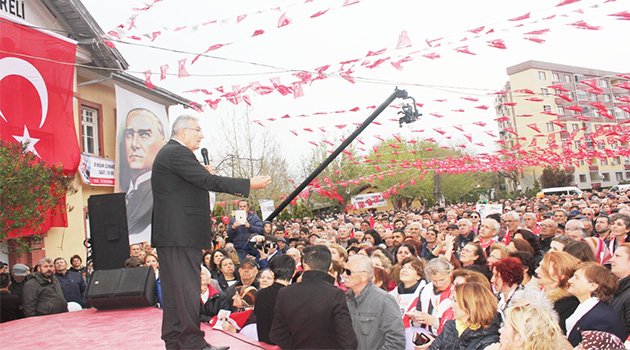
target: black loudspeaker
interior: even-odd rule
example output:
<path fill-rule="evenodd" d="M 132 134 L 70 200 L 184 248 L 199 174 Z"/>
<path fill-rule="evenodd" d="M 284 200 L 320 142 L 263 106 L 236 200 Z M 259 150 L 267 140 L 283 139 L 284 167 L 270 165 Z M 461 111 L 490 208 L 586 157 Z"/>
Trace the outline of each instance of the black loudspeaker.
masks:
<path fill-rule="evenodd" d="M 155 305 L 156 299 L 156 278 L 153 269 L 149 267 L 140 267 L 136 268 L 127 268 L 111 270 L 101 270 L 93 272 L 86 294 L 89 305 L 98 309 L 115 309 L 133 307 L 142 307 Z"/>
<path fill-rule="evenodd" d="M 88 198 L 88 212 L 91 242 L 92 258 L 94 270 L 102 270 L 122 268 L 125 266 L 125 260 L 129 258 L 129 238 L 127 225 L 126 202 L 125 193 L 113 193 L 115 194 L 93 195 Z"/>

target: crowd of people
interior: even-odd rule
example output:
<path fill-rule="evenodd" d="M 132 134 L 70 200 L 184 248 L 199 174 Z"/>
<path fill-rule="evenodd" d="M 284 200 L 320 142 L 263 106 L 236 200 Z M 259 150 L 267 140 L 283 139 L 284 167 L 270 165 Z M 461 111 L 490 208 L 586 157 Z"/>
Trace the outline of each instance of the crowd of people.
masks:
<path fill-rule="evenodd" d="M 243 222 L 233 218 L 226 224 L 217 222 L 211 250 L 204 252 L 200 280 L 200 320 L 229 332 L 235 332 L 282 348 L 413 349 L 622 349 L 629 345 L 630 313 L 630 200 L 627 194 L 604 191 L 574 196 L 546 196 L 500 201 L 502 212 L 488 213 L 469 203 L 394 211 L 335 214 L 284 221 L 264 222 L 241 200 L 238 208 L 249 212 Z M 26 277 L 28 267 L 17 263 L 10 274 L 0 273 L 0 290 L 2 294 L 2 322 L 13 318 L 67 311 L 67 301 L 85 308 L 85 283 L 89 275 L 75 255 L 68 269 L 63 258 L 41 260 L 30 277 Z M 159 257 L 149 244 L 131 245 L 127 267 L 151 266 L 156 274 L 159 299 Z M 22 306 L 9 313 L 10 306 L 18 295 Z M 33 296 L 49 298 L 45 311 Z"/>

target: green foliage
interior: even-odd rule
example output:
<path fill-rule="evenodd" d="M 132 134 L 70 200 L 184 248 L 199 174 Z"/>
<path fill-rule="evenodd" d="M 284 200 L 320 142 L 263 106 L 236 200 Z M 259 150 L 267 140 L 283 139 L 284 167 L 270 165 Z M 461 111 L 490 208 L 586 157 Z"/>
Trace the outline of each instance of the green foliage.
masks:
<path fill-rule="evenodd" d="M 543 188 L 570 186 L 573 182 L 573 173 L 566 172 L 565 170 L 555 167 L 546 167 L 543 171 L 540 177 L 540 183 Z"/>
<path fill-rule="evenodd" d="M 296 218 L 313 217 L 313 214 L 311 210 L 306 204 L 301 201 L 298 201 L 296 205 L 294 206 L 292 211 L 293 213 L 293 218 Z"/>
<path fill-rule="evenodd" d="M 395 208 L 410 207 L 414 200 L 419 200 L 425 205 L 432 205 L 438 201 L 434 196 L 434 172 L 425 170 L 422 163 L 435 159 L 463 156 L 462 152 L 452 149 L 445 149 L 434 143 L 420 140 L 410 143 L 405 140 L 389 139 L 376 146 L 377 152 L 373 150 L 363 159 L 355 155 L 353 159 L 344 154 L 342 160 L 335 160 L 318 178 L 318 182 L 323 188 L 326 177 L 334 184 L 334 188 L 344 199 L 345 204 L 349 203 L 351 197 L 357 194 L 368 186 L 380 192 L 395 188 L 389 199 Z M 467 201 L 476 202 L 480 194 L 486 193 L 500 181 L 495 173 L 470 173 L 466 174 L 439 174 L 441 196 L 449 202 Z M 322 146 L 314 151 L 304 168 L 305 174 L 309 174 L 327 156 L 326 147 Z M 320 195 L 313 191 L 309 199 L 311 207 L 325 207 L 326 203 L 342 207 L 338 201 Z M 347 186 L 339 186 L 340 181 Z"/>
<path fill-rule="evenodd" d="M 217 204 L 216 203 L 212 212 L 212 215 L 216 217 L 221 217 L 226 215 L 226 211 L 225 211 L 224 207 Z"/>
<path fill-rule="evenodd" d="M 47 213 L 55 209 L 66 194 L 71 184 L 72 178 L 64 175 L 63 170 L 59 167 L 50 167 L 30 152 L 25 152 L 27 146 L 6 142 L 0 142 L 0 197 L 2 209 L 0 213 L 0 239 L 4 239 L 9 232 L 34 232 L 39 233 Z"/>
<path fill-rule="evenodd" d="M 291 214 L 288 209 L 285 208 L 285 209 L 280 212 L 277 217 L 277 220 L 284 221 L 291 220 L 292 218 Z"/>

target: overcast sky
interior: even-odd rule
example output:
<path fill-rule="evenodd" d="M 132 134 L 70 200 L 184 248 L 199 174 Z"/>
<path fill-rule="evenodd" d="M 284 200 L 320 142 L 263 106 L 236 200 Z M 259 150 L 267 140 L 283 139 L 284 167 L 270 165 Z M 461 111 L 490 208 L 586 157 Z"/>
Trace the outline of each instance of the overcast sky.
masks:
<path fill-rule="evenodd" d="M 354 66 L 355 84 L 334 76 L 303 87 L 304 96 L 296 99 L 276 93 L 260 96 L 249 92 L 251 107 L 242 102 L 236 106 L 223 100 L 215 111 L 209 108 L 200 116 L 206 136 L 205 146 L 214 151 L 214 158 L 221 159 L 226 150 L 216 142 L 221 118 L 243 117 L 246 111 L 252 120 L 262 120 L 265 128 L 274 134 L 295 171 L 301 158 L 313 147 L 308 141 L 319 141 L 322 137 L 336 144 L 335 138 L 351 132 L 352 128 L 338 129 L 333 125 L 360 123 L 372 112 L 363 107 L 378 105 L 399 86 L 424 105 L 422 111 L 425 115 L 419 122 L 398 129 L 396 109 L 388 109 L 376 120 L 383 125 L 370 125 L 362 137 L 366 149 L 379 141 L 375 134 L 385 139 L 396 133 L 408 138 L 433 137 L 445 145 L 466 142 L 473 152 L 490 152 L 497 147 L 483 130 L 496 130 L 491 92 L 501 89 L 507 80 L 506 67 L 529 60 L 535 60 L 621 72 L 630 72 L 630 51 L 628 47 L 630 21 L 621 21 L 607 15 L 630 10 L 630 1 L 584 0 L 556 8 L 560 1 L 528 0 L 436 1 L 400 0 L 365 0 L 343 7 L 344 1 L 215 1 L 211 0 L 185 1 L 163 0 L 147 11 L 139 13 L 135 25 L 126 35 L 161 32 L 155 41 L 143 40 L 138 42 L 175 50 L 202 52 L 211 45 L 233 43 L 208 53 L 228 60 L 203 57 L 186 69 L 193 76 L 185 78 L 170 77 L 162 81 L 155 74 L 152 79 L 155 84 L 197 101 L 218 97 L 217 87 L 245 86 L 254 81 L 270 86 L 269 79 L 278 77 L 287 85 L 296 80 L 289 70 L 310 70 L 329 64 L 337 71 L 341 61 L 365 57 L 368 52 L 388 48 L 387 53 L 374 59 L 390 56 L 401 58 L 411 51 L 423 50 L 398 71 L 388 62 L 374 69 Z M 177 73 L 177 61 L 186 58 L 188 63 L 195 56 L 116 42 L 117 47 L 130 64 L 130 71 L 159 73 L 160 66 L 168 63 L 171 73 Z M 83 0 L 92 15 L 106 32 L 128 21 L 134 7 L 142 7 L 143 2 Z M 409 49 L 395 51 L 401 31 L 406 31 L 412 45 Z M 486 147 L 472 145 L 452 126 L 461 124 L 473 137 L 473 142 L 483 142 Z M 549 28 L 547 33 L 535 37 L 546 40 L 543 44 L 524 39 L 525 33 Z M 359 112 L 318 116 L 313 113 L 346 110 L 360 106 Z M 598 30 L 579 29 L 566 24 L 579 22 L 602 28 Z M 285 119 L 269 122 L 266 118 L 278 118 L 284 115 L 307 114 L 311 117 Z M 506 49 L 489 47 L 487 41 L 503 39 Z M 213 95 L 193 94 L 184 91 L 201 88 L 213 91 Z M 288 25 L 277 29 L 278 20 L 283 14 L 292 22 Z M 309 133 L 302 129 L 324 127 L 327 133 Z M 427 42 L 439 38 L 443 46 L 432 49 Z M 441 127 L 452 139 L 448 140 L 431 129 Z M 476 55 L 461 53 L 453 50 L 464 46 Z M 442 57 L 432 60 L 421 56 L 433 52 Z M 308 16 L 328 8 L 328 12 L 316 18 Z M 519 21 L 509 21 L 528 13 L 531 18 Z M 252 32 L 263 28 L 264 34 L 252 38 Z M 487 127 L 472 125 L 476 120 L 488 123 Z M 192 26 L 198 27 L 173 31 L 177 26 Z M 481 105 L 491 106 L 488 110 L 473 108 Z M 469 31 L 483 26 L 478 35 Z M 237 24 L 237 15 L 248 15 Z M 218 20 L 217 24 L 201 25 L 211 20 Z M 429 113 L 445 115 L 438 119 Z M 463 97 L 479 99 L 473 102 Z"/>

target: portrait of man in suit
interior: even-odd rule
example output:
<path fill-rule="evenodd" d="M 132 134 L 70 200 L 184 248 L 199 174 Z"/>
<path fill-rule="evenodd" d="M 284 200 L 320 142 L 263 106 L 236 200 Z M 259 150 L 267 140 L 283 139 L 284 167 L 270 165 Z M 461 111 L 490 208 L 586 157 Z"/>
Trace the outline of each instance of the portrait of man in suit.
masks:
<path fill-rule="evenodd" d="M 120 189 L 126 193 L 127 205 L 127 218 L 130 237 L 140 234 L 148 240 L 150 232 L 152 205 L 153 200 L 150 181 L 153 163 L 157 154 L 166 142 L 166 137 L 163 124 L 154 112 L 144 108 L 134 108 L 127 113 L 120 147 L 121 153 L 119 164 Z"/>

